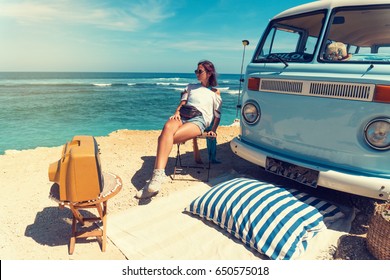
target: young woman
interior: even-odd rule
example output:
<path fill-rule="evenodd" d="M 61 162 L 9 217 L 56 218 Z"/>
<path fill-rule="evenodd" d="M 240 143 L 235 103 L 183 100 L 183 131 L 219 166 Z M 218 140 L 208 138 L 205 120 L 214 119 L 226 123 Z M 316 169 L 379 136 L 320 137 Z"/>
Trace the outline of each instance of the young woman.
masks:
<path fill-rule="evenodd" d="M 189 84 L 182 95 L 181 101 L 175 112 L 165 124 L 161 133 L 158 139 L 157 153 L 153 172 L 151 180 L 136 195 L 137 198 L 148 198 L 157 194 L 160 190 L 161 186 L 168 178 L 164 171 L 167 164 L 169 155 L 174 144 L 180 143 L 194 138 L 203 133 L 206 128 L 214 121 L 213 127 L 208 133 L 211 135 L 216 135 L 216 131 L 219 124 L 222 101 L 219 90 L 214 88 L 217 84 L 216 72 L 213 63 L 207 60 L 199 62 L 195 73 L 199 82 L 198 84 Z"/>

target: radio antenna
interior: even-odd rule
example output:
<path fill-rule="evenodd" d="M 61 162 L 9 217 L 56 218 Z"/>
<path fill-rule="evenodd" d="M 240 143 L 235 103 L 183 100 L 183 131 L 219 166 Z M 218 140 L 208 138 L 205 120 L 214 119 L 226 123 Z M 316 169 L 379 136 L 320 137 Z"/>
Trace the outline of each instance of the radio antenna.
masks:
<path fill-rule="evenodd" d="M 237 104 L 236 109 L 236 118 L 238 118 L 238 112 L 241 107 L 240 101 L 241 89 L 242 82 L 244 82 L 243 75 L 243 67 L 245 55 L 245 50 L 247 45 L 249 45 L 249 41 L 247 40 L 242 40 L 242 43 L 244 47 L 243 52 L 241 68 L 240 77 L 239 89 L 238 96 Z"/>

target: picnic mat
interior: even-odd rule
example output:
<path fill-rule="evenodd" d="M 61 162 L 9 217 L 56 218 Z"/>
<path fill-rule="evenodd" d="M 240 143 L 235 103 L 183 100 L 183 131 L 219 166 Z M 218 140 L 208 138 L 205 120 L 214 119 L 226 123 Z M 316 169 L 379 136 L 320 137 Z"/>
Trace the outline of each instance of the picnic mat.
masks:
<path fill-rule="evenodd" d="M 231 175 L 227 176 L 214 179 L 208 184 L 200 182 L 173 193 L 168 196 L 155 198 L 150 204 L 134 207 L 123 212 L 110 215 L 107 220 L 108 225 L 107 232 L 108 237 L 129 260 L 251 260 L 268 259 L 267 257 L 248 247 L 239 240 L 233 237 L 217 226 L 185 213 L 184 209 L 196 198 L 210 189 L 212 185 L 232 177 Z M 341 207 L 345 216 L 332 224 L 331 228 L 321 232 L 311 239 L 305 253 L 298 259 L 321 259 L 331 246 L 337 246 L 338 238 L 349 231 L 354 215 L 353 209 Z"/>

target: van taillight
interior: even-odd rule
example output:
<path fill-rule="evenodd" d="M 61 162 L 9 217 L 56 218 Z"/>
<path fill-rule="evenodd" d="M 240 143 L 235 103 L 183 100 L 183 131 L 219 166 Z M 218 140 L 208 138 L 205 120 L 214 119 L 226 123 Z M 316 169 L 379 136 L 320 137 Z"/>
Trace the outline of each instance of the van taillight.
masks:
<path fill-rule="evenodd" d="M 390 85 L 376 85 L 375 88 L 375 92 L 374 96 L 373 101 L 376 102 L 390 103 Z"/>
<path fill-rule="evenodd" d="M 248 90 L 259 91 L 260 85 L 260 78 L 249 78 L 248 81 Z"/>

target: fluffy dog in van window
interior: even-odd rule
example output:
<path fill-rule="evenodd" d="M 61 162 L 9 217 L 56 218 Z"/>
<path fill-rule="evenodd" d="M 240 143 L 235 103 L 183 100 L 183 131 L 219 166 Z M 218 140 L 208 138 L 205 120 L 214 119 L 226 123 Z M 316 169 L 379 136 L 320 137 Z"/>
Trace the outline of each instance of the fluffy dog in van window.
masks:
<path fill-rule="evenodd" d="M 328 43 L 325 54 L 325 58 L 326 60 L 337 61 L 345 61 L 349 60 L 352 56 L 352 54 L 348 54 L 347 51 L 346 46 L 344 43 L 340 42 L 334 42 L 329 44 Z"/>

